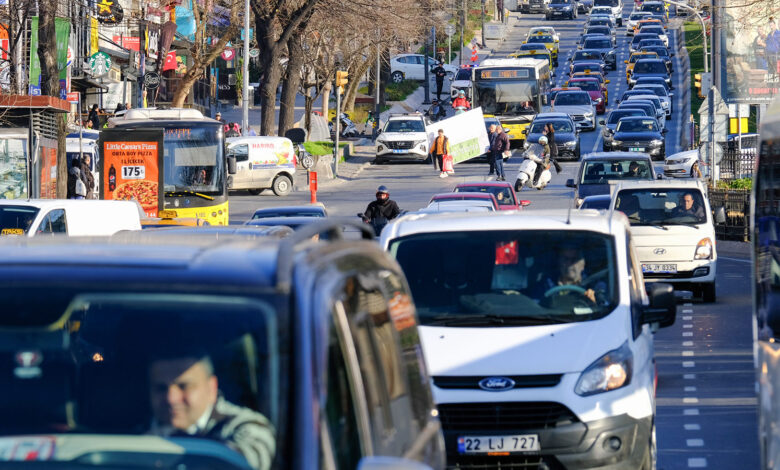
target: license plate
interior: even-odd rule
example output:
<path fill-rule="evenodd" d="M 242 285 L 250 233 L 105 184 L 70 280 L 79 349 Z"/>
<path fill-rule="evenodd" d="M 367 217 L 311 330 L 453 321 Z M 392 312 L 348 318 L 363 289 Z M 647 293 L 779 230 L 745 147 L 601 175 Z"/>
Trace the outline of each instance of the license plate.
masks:
<path fill-rule="evenodd" d="M 484 436 L 462 436 L 458 438 L 458 452 L 461 454 L 484 454 L 495 453 L 518 452 L 536 452 L 541 451 L 538 436 L 539 435 L 531 434 L 529 435 Z"/>
<path fill-rule="evenodd" d="M 677 273 L 677 268 L 676 264 L 642 264 L 642 269 L 643 273 L 670 273 L 672 274 Z"/>
<path fill-rule="evenodd" d="M 634 152 L 644 152 L 645 150 L 645 148 L 639 147 L 633 147 L 629 148 L 629 151 Z"/>
<path fill-rule="evenodd" d="M 392 153 L 397 154 L 401 154 L 406 153 L 406 150 L 400 149 L 396 149 L 392 150 Z"/>

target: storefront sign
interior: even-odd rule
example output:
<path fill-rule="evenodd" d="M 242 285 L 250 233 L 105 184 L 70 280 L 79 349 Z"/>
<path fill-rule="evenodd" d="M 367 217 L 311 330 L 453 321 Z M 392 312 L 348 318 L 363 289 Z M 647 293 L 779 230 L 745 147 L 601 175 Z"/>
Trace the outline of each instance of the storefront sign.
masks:
<path fill-rule="evenodd" d="M 96 5 L 97 9 L 97 18 L 100 23 L 108 25 L 113 25 L 122 21 L 123 17 L 123 9 L 117 0 L 102 0 Z"/>
<path fill-rule="evenodd" d="M 103 193 L 101 198 L 107 200 L 134 200 L 138 202 L 148 217 L 156 217 L 160 205 L 159 184 L 161 153 L 161 146 L 159 141 L 151 140 L 147 141 L 102 141 L 102 163 L 103 167 L 101 172 Z"/>
<path fill-rule="evenodd" d="M 96 77 L 100 77 L 106 75 L 109 71 L 112 65 L 112 61 L 109 55 L 103 52 L 97 52 L 90 57 L 90 66 L 92 75 Z"/>
<path fill-rule="evenodd" d="M 79 93 L 77 92 L 71 92 L 67 93 L 67 101 L 71 103 L 78 103 L 79 101 Z"/>
<path fill-rule="evenodd" d="M 147 72 L 144 76 L 144 84 L 145 88 L 150 89 L 155 89 L 159 86 L 160 82 L 160 75 L 154 72 Z"/>
<path fill-rule="evenodd" d="M 157 60 L 158 58 L 160 42 L 160 29 L 159 25 L 149 24 L 147 28 L 146 36 L 146 53 L 150 59 Z"/>
<path fill-rule="evenodd" d="M 29 95 L 41 95 L 40 82 L 40 62 L 38 52 L 38 29 L 39 20 L 37 16 L 31 18 L 30 34 L 29 85 Z"/>
<path fill-rule="evenodd" d="M 113 41 L 123 47 L 138 52 L 140 51 L 140 37 L 125 37 L 118 35 L 113 35 L 112 38 Z"/>
<path fill-rule="evenodd" d="M 230 61 L 234 59 L 235 57 L 235 50 L 231 48 L 226 48 L 222 53 L 221 55 L 222 59 L 226 61 Z"/>

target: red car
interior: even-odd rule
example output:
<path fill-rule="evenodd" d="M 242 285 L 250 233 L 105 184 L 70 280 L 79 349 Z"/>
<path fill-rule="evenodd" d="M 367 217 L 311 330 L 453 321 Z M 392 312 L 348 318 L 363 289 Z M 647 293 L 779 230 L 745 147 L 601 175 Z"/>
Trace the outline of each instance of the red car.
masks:
<path fill-rule="evenodd" d="M 459 183 L 454 190 L 455 193 L 483 193 L 492 194 L 497 201 L 498 205 L 498 210 L 517 210 L 530 204 L 530 201 L 524 200 L 517 200 L 512 184 L 508 182 L 490 181 L 483 182 Z"/>
<path fill-rule="evenodd" d="M 606 100 L 600 83 L 597 78 L 576 78 L 568 81 L 566 86 L 573 87 L 578 87 L 582 90 L 587 91 L 596 110 L 597 114 L 604 114 L 606 110 Z"/>

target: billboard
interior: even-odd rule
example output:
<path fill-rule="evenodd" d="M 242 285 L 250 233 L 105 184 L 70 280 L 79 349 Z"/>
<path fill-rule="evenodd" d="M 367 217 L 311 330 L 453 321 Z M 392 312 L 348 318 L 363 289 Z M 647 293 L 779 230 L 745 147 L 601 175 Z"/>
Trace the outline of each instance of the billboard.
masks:
<path fill-rule="evenodd" d="M 719 65 L 725 68 L 723 97 L 727 103 L 748 103 L 752 104 L 769 103 L 777 95 L 780 88 L 780 34 L 777 17 L 780 12 L 780 0 L 773 0 L 758 2 L 745 2 L 741 0 L 726 0 L 726 6 L 723 10 L 723 21 L 722 48 L 725 52 L 725 63 Z"/>
<path fill-rule="evenodd" d="M 428 125 L 425 129 L 431 144 L 435 138 L 439 129 L 443 129 L 445 136 L 449 139 L 450 150 L 453 157 L 453 163 L 459 163 L 484 154 L 489 150 L 489 141 L 481 107 Z"/>

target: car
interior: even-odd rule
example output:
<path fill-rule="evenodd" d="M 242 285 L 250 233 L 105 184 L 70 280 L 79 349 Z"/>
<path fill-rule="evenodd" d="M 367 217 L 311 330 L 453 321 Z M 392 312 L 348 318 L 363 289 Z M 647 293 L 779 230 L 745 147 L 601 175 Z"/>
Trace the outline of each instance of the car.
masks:
<path fill-rule="evenodd" d="M 538 113 L 531 124 L 526 128 L 527 132 L 524 144 L 524 148 L 528 148 L 531 143 L 538 143 L 539 138 L 543 135 L 543 127 L 549 123 L 552 123 L 555 133 L 555 144 L 557 148 L 559 160 L 568 159 L 575 160 L 579 160 L 580 156 L 580 146 L 577 126 L 567 113 Z"/>
<path fill-rule="evenodd" d="M 641 24 L 640 28 L 636 34 L 656 34 L 660 40 L 662 40 L 665 47 L 669 47 L 669 40 L 664 27 L 656 24 L 649 23 L 645 24 Z"/>
<path fill-rule="evenodd" d="M 668 19 L 668 8 L 665 2 L 659 1 L 646 1 L 641 4 L 640 10 L 646 12 L 651 12 L 655 16 L 660 16 Z"/>
<path fill-rule="evenodd" d="M 681 290 L 691 291 L 705 302 L 716 302 L 716 283 L 717 255 L 715 233 L 715 221 L 706 194 L 707 188 L 701 180 L 664 179 L 659 181 L 621 182 L 613 188 L 613 200 L 611 210 L 623 212 L 628 218 L 638 257 L 645 281 L 648 286 L 655 282 L 671 283 Z"/>
<path fill-rule="evenodd" d="M 554 101 L 555 97 L 559 92 L 564 91 L 579 91 L 582 89 L 575 87 L 567 87 L 563 86 L 565 87 L 556 87 L 551 89 L 548 95 L 549 96 L 548 100 L 551 104 Z"/>
<path fill-rule="evenodd" d="M 560 38 L 554 27 L 550 26 L 536 26 L 531 28 L 527 33 L 531 35 L 540 33 L 545 34 L 549 34 L 553 36 L 554 40 L 559 41 Z"/>
<path fill-rule="evenodd" d="M 590 37 L 586 39 L 582 46 L 584 50 L 597 50 L 602 54 L 604 62 L 607 68 L 614 70 L 617 70 L 616 52 L 611 39 L 606 36 L 602 36 L 598 37 Z"/>
<path fill-rule="evenodd" d="M 667 69 L 670 74 L 674 72 L 672 57 L 676 55 L 673 53 L 669 53 L 668 49 L 659 45 L 647 45 L 647 42 L 655 42 L 658 40 L 644 40 L 639 43 L 640 52 L 654 52 L 666 63 Z"/>
<path fill-rule="evenodd" d="M 646 12 L 641 12 L 649 15 L 644 18 L 639 20 L 634 24 L 633 28 L 633 34 L 638 33 L 643 26 L 650 25 L 654 25 L 662 27 L 666 27 L 665 26 L 664 22 L 656 17 L 652 13 Z"/>
<path fill-rule="evenodd" d="M 428 136 L 426 132 L 427 119 L 419 113 L 391 115 L 378 135 L 376 142 L 376 162 L 380 163 L 394 159 L 428 160 L 429 156 L 428 150 Z"/>
<path fill-rule="evenodd" d="M 399 83 L 405 80 L 425 80 L 425 56 L 421 54 L 400 54 L 390 58 L 391 80 L 395 83 Z M 458 70 L 456 66 L 446 63 L 441 65 L 447 73 L 447 79 L 452 80 Z M 434 68 L 439 61 L 429 56 L 428 62 L 430 69 Z"/>
<path fill-rule="evenodd" d="M 663 120 L 659 121 L 657 117 L 657 109 L 653 103 L 642 100 L 638 100 L 630 101 L 627 100 L 623 102 L 620 102 L 617 109 L 639 109 L 643 111 L 645 115 L 654 119 L 655 119 L 660 129 L 661 125 L 661 122 L 666 122 Z"/>
<path fill-rule="evenodd" d="M 604 60 L 602 51 L 590 50 L 580 50 L 575 51 L 569 59 L 572 65 L 579 62 L 597 63 L 603 63 Z M 596 69 L 600 69 L 601 67 L 597 65 Z M 597 35 L 596 37 L 604 37 L 601 35 Z"/>
<path fill-rule="evenodd" d="M 545 47 L 539 47 L 534 49 L 526 50 L 518 50 L 511 54 L 509 54 L 509 58 L 533 58 L 547 61 L 550 65 L 550 71 L 553 76 L 555 75 L 554 66 L 554 62 L 550 53 Z"/>
<path fill-rule="evenodd" d="M 575 62 L 573 61 L 570 65 L 570 76 L 579 72 L 595 72 L 606 76 L 606 69 L 603 62 L 583 61 L 579 61 Z"/>
<path fill-rule="evenodd" d="M 586 28 L 593 26 L 604 26 L 612 29 L 616 28 L 615 24 L 611 17 L 607 16 L 601 16 L 591 15 L 588 19 L 586 23 Z"/>
<path fill-rule="evenodd" d="M 673 99 L 674 95 L 667 90 L 665 86 L 657 84 L 640 84 L 634 86 L 631 91 L 638 90 L 638 91 L 647 90 L 653 93 L 660 99 L 666 113 L 666 118 L 667 120 L 671 119 L 671 116 L 674 111 L 673 104 Z"/>
<path fill-rule="evenodd" d="M 607 194 L 588 196 L 584 198 L 579 208 L 581 210 L 593 209 L 596 210 L 608 210 L 611 202 L 611 196 Z"/>
<path fill-rule="evenodd" d="M 370 230 L 352 222 L 366 240 L 342 240 L 339 223 L 325 219 L 307 231 L 282 238 L 231 236 L 193 233 L 173 239 L 160 231 L 124 233 L 112 237 L 52 238 L 43 243 L 7 241 L 0 246 L 0 294 L 6 306 L 21 313 L 0 319 L 8 349 L 25 360 L 4 359 L 5 367 L 17 372 L 4 374 L 4 440 L 44 451 L 48 467 L 71 468 L 102 466 L 113 468 L 218 468 L 223 469 L 318 468 L 329 459 L 331 468 L 366 468 L 377 465 L 444 467 L 443 442 L 418 331 L 418 317 L 402 270 L 371 238 Z M 187 428 L 205 420 L 217 434 Z M 312 235 L 334 233 L 333 241 L 311 242 Z M 171 411 L 183 399 L 189 412 Z M 366 404 L 387 403 L 379 412 Z"/>
<path fill-rule="evenodd" d="M 105 200 L 48 199 L 0 199 L 0 238 L 16 236 L 23 237 L 49 237 L 57 235 L 64 235 L 72 237 L 97 236 L 109 236 L 121 231 L 142 229 L 142 217 L 146 217 L 141 207 L 135 201 Z"/>
<path fill-rule="evenodd" d="M 601 119 L 599 123 L 602 127 L 602 151 L 607 152 L 612 150 L 612 142 L 615 128 L 620 119 L 624 117 L 635 116 L 647 116 L 644 110 L 638 109 L 624 108 L 622 109 L 618 108 L 609 112 L 605 119 Z"/>
<path fill-rule="evenodd" d="M 626 84 L 630 83 L 631 76 L 635 65 L 638 60 L 645 58 L 656 58 L 658 57 L 656 53 L 648 51 L 638 51 L 630 54 L 629 59 L 624 61 L 624 63 L 627 64 L 626 69 Z"/>
<path fill-rule="evenodd" d="M 575 19 L 578 15 L 578 10 L 574 0 L 551 0 L 550 4 L 548 4 L 545 14 L 545 18 L 549 20 L 557 18 L 562 18 Z"/>
<path fill-rule="evenodd" d="M 585 29 L 584 34 L 589 35 L 596 34 L 605 36 L 610 38 L 613 47 L 617 46 L 616 45 L 614 30 L 606 26 L 590 26 Z"/>
<path fill-rule="evenodd" d="M 650 76 L 648 77 L 641 77 L 637 78 L 634 86 L 641 84 L 659 84 L 665 87 L 669 91 L 675 88 L 674 87 L 670 87 L 669 83 L 662 77 L 658 76 L 656 77 Z"/>
<path fill-rule="evenodd" d="M 599 152 L 586 155 L 582 158 L 577 174 L 576 179 L 570 179 L 566 181 L 566 186 L 575 190 L 574 197 L 575 206 L 579 207 L 587 196 L 610 195 L 610 182 L 629 179 L 655 180 L 656 176 L 650 157 L 645 154 L 630 152 Z M 637 170 L 632 172 L 633 167 Z"/>
<path fill-rule="evenodd" d="M 578 13 L 586 13 L 586 14 L 592 9 L 594 0 L 575 0 L 577 5 Z"/>
<path fill-rule="evenodd" d="M 519 10 L 523 13 L 545 13 L 546 10 L 551 0 L 522 0 L 518 4 Z"/>
<path fill-rule="evenodd" d="M 633 37 L 629 43 L 629 53 L 631 54 L 635 52 L 639 51 L 639 44 L 642 40 L 651 39 L 661 39 L 657 34 L 645 33 L 636 33 Z"/>
<path fill-rule="evenodd" d="M 552 104 L 552 111 L 569 114 L 579 129 L 596 130 L 595 110 L 590 95 L 587 91 L 562 91 L 557 93 Z"/>
<path fill-rule="evenodd" d="M 442 200 L 429 203 L 429 205 L 412 213 L 420 214 L 433 213 L 466 212 L 495 212 L 496 210 L 491 202 L 487 200 Z"/>
<path fill-rule="evenodd" d="M 699 149 L 695 149 L 676 153 L 667 157 L 664 162 L 663 171 L 665 176 L 677 178 L 691 178 L 696 177 L 693 167 L 694 163 L 699 163 L 699 167 L 701 167 L 700 153 Z"/>
<path fill-rule="evenodd" d="M 524 200 L 518 200 L 514 191 L 511 183 L 499 181 L 482 181 L 478 182 L 472 182 L 460 183 L 455 187 L 454 192 L 477 192 L 493 194 L 497 201 L 499 210 L 518 210 L 526 206 L 530 205 L 530 201 Z"/>
<path fill-rule="evenodd" d="M 674 324 L 676 307 L 672 286 L 655 286 L 646 294 L 626 218 L 617 212 L 610 216 L 594 211 L 542 211 L 523 212 L 408 215 L 389 224 L 379 243 L 398 260 L 408 279 L 419 313 L 421 338 L 445 437 L 448 468 L 470 468 L 477 461 L 482 468 L 523 468 L 532 458 L 533 468 L 581 468 L 584 461 L 592 468 L 652 468 L 657 445 L 654 430 L 656 373 L 653 353 L 653 329 Z M 561 273 L 576 262 L 584 286 L 560 285 Z"/>
<path fill-rule="evenodd" d="M 308 205 L 290 206 L 272 207 L 262 208 L 255 211 L 251 219 L 253 220 L 271 217 L 306 217 L 321 218 L 329 216 L 327 210 L 323 204 L 310 204 Z"/>
<path fill-rule="evenodd" d="M 464 91 L 468 100 L 473 102 L 472 85 L 472 65 L 463 65 L 458 70 L 450 84 L 450 94 L 452 101 L 456 98 L 460 91 Z"/>
<path fill-rule="evenodd" d="M 429 203 L 448 201 L 486 201 L 491 203 L 495 211 L 501 210 L 497 199 L 494 194 L 486 192 L 466 192 L 463 191 L 459 192 L 455 192 L 435 194 L 430 200 Z"/>
<path fill-rule="evenodd" d="M 632 11 L 628 18 L 626 26 L 626 35 L 632 36 L 635 32 L 634 28 L 640 20 L 645 19 L 652 17 L 652 13 L 650 12 Z"/>
<path fill-rule="evenodd" d="M 249 226 L 275 227 L 280 226 L 288 227 L 295 231 L 303 227 L 323 221 L 321 217 L 305 215 L 300 215 L 298 216 L 288 216 L 266 217 L 255 219 L 251 219 L 245 222 L 244 225 Z"/>
<path fill-rule="evenodd" d="M 609 6 L 612 10 L 612 15 L 617 21 L 617 26 L 622 26 L 623 22 L 622 15 L 623 9 L 622 0 L 594 0 L 594 7 Z"/>
<path fill-rule="evenodd" d="M 638 78 L 643 77 L 662 77 L 671 89 L 672 83 L 671 75 L 668 73 L 665 62 L 658 58 L 643 58 L 636 61 L 629 79 L 629 88 L 633 86 Z"/>
<path fill-rule="evenodd" d="M 610 80 L 606 79 L 604 75 L 598 72 L 592 71 L 584 71 L 582 72 L 577 72 L 570 75 L 570 79 L 585 78 L 595 78 L 599 83 L 603 92 L 605 100 L 605 104 L 608 105 L 609 104 L 608 93 L 608 89 L 606 85 L 610 83 Z"/>
<path fill-rule="evenodd" d="M 613 17 L 613 12 L 611 7 L 607 6 L 595 6 L 590 10 L 589 17 L 596 16 L 607 16 L 611 18 Z"/>
<path fill-rule="evenodd" d="M 613 135 L 612 148 L 618 151 L 646 153 L 656 160 L 663 160 L 665 156 L 665 149 L 664 134 L 659 127 L 656 119 L 649 117 L 624 117 L 619 120 Z"/>
<path fill-rule="evenodd" d="M 662 39 L 658 38 L 648 39 L 642 39 L 637 45 L 637 50 L 641 51 L 647 49 L 651 47 L 660 47 L 666 49 L 667 47 Z M 667 51 L 664 55 L 668 55 L 668 48 Z"/>
<path fill-rule="evenodd" d="M 559 45 L 558 43 L 551 34 L 539 33 L 529 34 L 523 42 L 524 45 L 532 44 L 536 46 L 544 45 L 551 54 L 556 67 L 558 65 Z"/>
<path fill-rule="evenodd" d="M 566 86 L 577 87 L 584 91 L 587 91 L 598 114 L 604 114 L 606 110 L 606 98 L 603 92 L 602 86 L 596 78 L 578 78 L 574 79 L 571 79 L 566 82 Z"/>
<path fill-rule="evenodd" d="M 634 101 L 647 101 L 652 103 L 655 109 L 656 114 L 655 115 L 662 130 L 665 128 L 665 121 L 667 118 L 666 110 L 661 100 L 654 93 L 644 92 L 644 94 L 625 96 L 621 103 L 629 104 Z"/>

